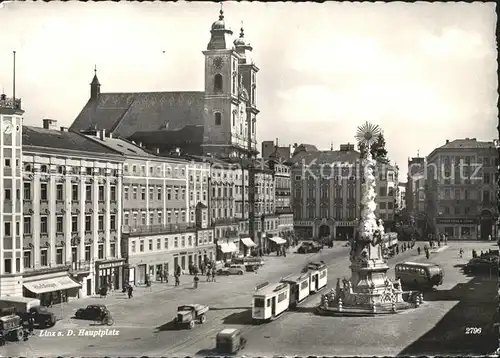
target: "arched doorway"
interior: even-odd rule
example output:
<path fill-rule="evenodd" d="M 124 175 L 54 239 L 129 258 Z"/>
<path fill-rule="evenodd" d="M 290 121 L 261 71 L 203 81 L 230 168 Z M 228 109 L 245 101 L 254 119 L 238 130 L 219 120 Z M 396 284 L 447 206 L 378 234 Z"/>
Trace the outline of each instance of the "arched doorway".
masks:
<path fill-rule="evenodd" d="M 324 224 L 319 227 L 319 238 L 330 237 L 330 227 L 328 225 Z"/>
<path fill-rule="evenodd" d="M 493 228 L 493 216 L 490 210 L 484 210 L 481 212 L 480 219 L 480 232 L 481 240 L 488 240 L 490 235 L 493 237 L 492 226 Z"/>

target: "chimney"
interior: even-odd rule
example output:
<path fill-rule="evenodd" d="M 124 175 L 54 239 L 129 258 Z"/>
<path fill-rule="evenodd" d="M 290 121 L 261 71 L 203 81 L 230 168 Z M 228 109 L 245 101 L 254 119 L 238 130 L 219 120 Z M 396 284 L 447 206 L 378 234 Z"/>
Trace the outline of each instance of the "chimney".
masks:
<path fill-rule="evenodd" d="M 60 127 L 60 131 L 63 132 L 68 132 L 68 128 L 66 127 Z"/>
<path fill-rule="evenodd" d="M 109 134 L 109 138 L 113 138 L 111 131 Z"/>
<path fill-rule="evenodd" d="M 447 144 L 449 144 L 449 140 L 447 138 L 446 143 Z"/>
<path fill-rule="evenodd" d="M 43 119 L 43 128 L 45 129 L 58 130 L 57 124 L 57 120 L 51 119 L 45 118 L 47 119 Z"/>
<path fill-rule="evenodd" d="M 276 138 L 276 147 L 279 147 L 279 140 L 280 139 Z"/>
<path fill-rule="evenodd" d="M 138 143 L 139 147 L 142 147 L 142 142 L 140 142 Z"/>
<path fill-rule="evenodd" d="M 158 148 L 156 148 L 156 154 L 160 154 L 160 149 Z"/>
<path fill-rule="evenodd" d="M 99 131 L 99 138 L 104 141 L 106 137 L 106 130 L 104 129 L 101 131 Z"/>

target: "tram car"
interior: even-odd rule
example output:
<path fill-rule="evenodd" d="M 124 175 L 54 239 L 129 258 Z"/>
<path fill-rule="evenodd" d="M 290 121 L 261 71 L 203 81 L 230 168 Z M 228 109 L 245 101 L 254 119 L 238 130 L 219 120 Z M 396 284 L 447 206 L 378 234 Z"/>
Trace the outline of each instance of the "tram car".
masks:
<path fill-rule="evenodd" d="M 315 293 L 326 287 L 327 283 L 327 272 L 328 270 L 326 264 L 322 261 L 320 262 L 312 262 L 308 264 L 307 269 L 309 274 L 310 280 L 310 294 Z"/>
<path fill-rule="evenodd" d="M 290 285 L 289 308 L 294 309 L 298 306 L 297 305 L 310 295 L 310 280 L 309 273 L 301 273 L 299 274 L 291 275 L 281 279 L 281 283 L 286 283 Z"/>
<path fill-rule="evenodd" d="M 252 302 L 252 318 L 257 321 L 267 321 L 275 319 L 289 308 L 290 285 L 287 283 L 277 283 L 271 284 L 268 282 L 258 285 L 255 289 Z"/>

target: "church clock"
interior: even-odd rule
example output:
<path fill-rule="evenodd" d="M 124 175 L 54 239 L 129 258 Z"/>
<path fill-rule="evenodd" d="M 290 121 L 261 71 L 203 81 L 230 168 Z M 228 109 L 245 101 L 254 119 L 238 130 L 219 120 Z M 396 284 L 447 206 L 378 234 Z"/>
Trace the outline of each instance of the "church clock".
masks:
<path fill-rule="evenodd" d="M 223 68 L 224 62 L 222 57 L 215 57 L 213 61 L 213 65 L 215 69 L 219 70 Z"/>

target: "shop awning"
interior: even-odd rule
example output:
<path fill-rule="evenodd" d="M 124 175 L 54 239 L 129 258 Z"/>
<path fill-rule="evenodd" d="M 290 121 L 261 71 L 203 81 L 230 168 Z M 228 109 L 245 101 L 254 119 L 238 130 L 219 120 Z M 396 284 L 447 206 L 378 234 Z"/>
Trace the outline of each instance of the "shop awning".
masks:
<path fill-rule="evenodd" d="M 245 246 L 251 248 L 249 247 L 253 247 L 257 246 L 252 240 L 251 238 L 241 238 L 241 240 Z"/>
<path fill-rule="evenodd" d="M 269 237 L 268 239 L 276 243 L 277 244 L 283 244 L 287 242 L 287 241 L 279 237 Z"/>
<path fill-rule="evenodd" d="M 224 253 L 237 252 L 239 251 L 235 244 L 232 242 L 230 243 L 221 243 L 219 244 L 220 250 Z"/>
<path fill-rule="evenodd" d="M 79 288 L 82 286 L 67 276 L 63 277 L 53 278 L 24 283 L 23 286 L 30 291 L 36 294 L 38 294 L 63 290 L 74 288 Z"/>

